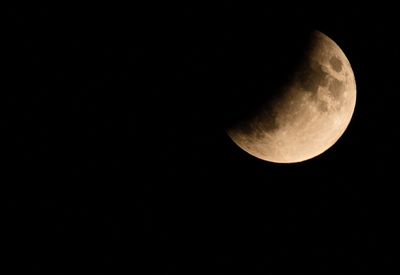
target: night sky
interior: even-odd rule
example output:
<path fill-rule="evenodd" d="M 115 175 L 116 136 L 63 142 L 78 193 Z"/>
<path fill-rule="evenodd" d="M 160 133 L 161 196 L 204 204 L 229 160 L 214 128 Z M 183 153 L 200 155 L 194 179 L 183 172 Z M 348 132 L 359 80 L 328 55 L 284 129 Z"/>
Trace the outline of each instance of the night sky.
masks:
<path fill-rule="evenodd" d="M 115 5 L 17 6 L 7 8 L 3 35 L 3 87 L 1 93 L 0 131 L 3 139 L 1 154 L 2 194 L 2 240 L 7 257 L 3 259 L 16 275 L 27 268 L 30 274 L 187 274 L 382 274 L 394 267 L 397 234 L 399 129 L 398 118 L 400 44 L 399 15 L 394 7 L 365 4 L 358 6 L 321 3 L 315 7 L 287 4 L 276 7 L 272 4 L 256 5 L 226 1 L 212 4 L 173 4 L 165 2 L 119 6 Z M 334 40 L 346 54 L 354 71 L 357 87 L 357 102 L 352 121 L 344 134 L 335 145 L 323 154 L 306 162 L 288 165 L 262 161 L 244 152 L 229 139 L 225 130 L 286 80 L 298 60 L 308 36 L 313 30 L 319 30 Z"/>

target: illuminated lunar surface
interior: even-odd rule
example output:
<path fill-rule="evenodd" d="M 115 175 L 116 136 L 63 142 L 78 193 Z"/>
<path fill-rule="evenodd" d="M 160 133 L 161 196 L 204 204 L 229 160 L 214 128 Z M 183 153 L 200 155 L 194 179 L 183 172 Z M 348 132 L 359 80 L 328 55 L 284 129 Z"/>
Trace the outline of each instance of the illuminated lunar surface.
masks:
<path fill-rule="evenodd" d="M 238 146 L 253 156 L 267 161 L 279 163 L 293 163 L 308 160 L 322 153 L 331 147 L 342 135 L 346 129 L 353 115 L 356 99 L 356 85 L 353 71 L 348 60 L 343 52 L 336 43 L 324 34 L 318 31 L 314 32 L 310 41 L 310 47 L 306 54 L 304 59 L 294 74 L 292 80 L 288 82 L 279 94 L 273 101 L 266 103 L 262 109 L 252 117 L 228 129 L 227 133 Z"/>

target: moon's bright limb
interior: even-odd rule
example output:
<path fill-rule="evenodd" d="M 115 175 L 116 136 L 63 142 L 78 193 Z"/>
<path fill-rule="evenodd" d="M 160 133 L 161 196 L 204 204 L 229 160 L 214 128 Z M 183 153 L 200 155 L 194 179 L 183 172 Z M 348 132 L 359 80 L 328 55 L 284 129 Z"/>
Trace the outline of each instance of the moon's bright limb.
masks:
<path fill-rule="evenodd" d="M 353 71 L 348 60 L 343 52 L 336 43 L 324 34 L 316 31 L 312 37 L 310 50 L 299 68 L 294 75 L 293 80 L 283 89 L 281 94 L 273 103 L 266 104 L 263 110 L 247 121 L 238 124 L 227 131 L 232 140 L 241 148 L 255 157 L 268 161 L 279 163 L 292 163 L 304 161 L 314 157 L 322 153 L 332 146 L 339 139 L 346 129 L 353 115 L 356 99 L 356 85 Z"/>

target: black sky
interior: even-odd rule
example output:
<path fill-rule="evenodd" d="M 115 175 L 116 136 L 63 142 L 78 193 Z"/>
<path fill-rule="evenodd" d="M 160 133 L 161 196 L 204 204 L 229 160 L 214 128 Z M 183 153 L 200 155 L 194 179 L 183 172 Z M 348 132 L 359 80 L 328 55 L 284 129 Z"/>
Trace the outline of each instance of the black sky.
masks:
<path fill-rule="evenodd" d="M 322 4 L 312 8 L 300 5 L 255 5 L 225 1 L 218 4 L 157 4 L 74 6 L 16 6 L 8 8 L 3 36 L 5 70 L 1 100 L 2 169 L 4 193 L 3 222 L 8 261 L 17 275 L 22 268 L 28 268 L 31 274 L 70 274 L 78 270 L 94 274 L 282 274 L 380 274 L 394 266 L 397 207 L 398 104 L 399 42 L 398 15 L 395 8 L 366 4 L 350 6 L 330 6 Z M 319 30 L 334 40 L 342 49 L 352 65 L 357 85 L 357 102 L 353 118 L 343 137 L 324 154 L 303 163 L 285 165 L 263 162 L 241 151 L 226 135 L 225 128 L 283 82 L 298 59 L 307 36 L 313 30 Z"/>

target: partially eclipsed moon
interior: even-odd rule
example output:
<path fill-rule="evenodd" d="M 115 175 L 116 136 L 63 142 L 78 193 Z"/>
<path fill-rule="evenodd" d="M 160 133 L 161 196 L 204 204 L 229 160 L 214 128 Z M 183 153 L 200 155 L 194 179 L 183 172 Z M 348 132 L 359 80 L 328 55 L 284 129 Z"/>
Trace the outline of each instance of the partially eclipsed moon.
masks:
<path fill-rule="evenodd" d="M 322 153 L 332 146 L 339 139 L 346 129 L 353 115 L 356 99 L 356 85 L 354 75 L 349 62 L 344 53 L 335 42 L 321 32 L 314 32 L 311 39 L 310 50 L 294 75 L 293 79 L 282 89 L 282 93 L 271 102 L 266 103 L 262 110 L 251 118 L 236 125 L 227 131 L 232 140 L 241 148 L 255 157 L 268 161 L 279 163 L 293 163 L 308 160 Z"/>

